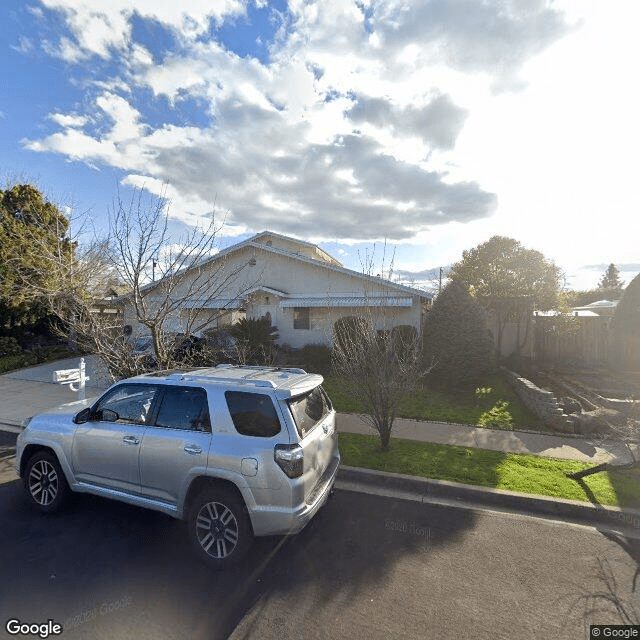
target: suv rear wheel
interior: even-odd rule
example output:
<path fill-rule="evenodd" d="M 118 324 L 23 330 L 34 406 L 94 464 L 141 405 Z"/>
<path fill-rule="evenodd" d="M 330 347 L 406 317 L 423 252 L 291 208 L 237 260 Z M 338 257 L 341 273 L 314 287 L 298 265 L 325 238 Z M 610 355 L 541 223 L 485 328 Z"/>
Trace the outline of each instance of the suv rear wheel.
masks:
<path fill-rule="evenodd" d="M 188 516 L 189 535 L 193 546 L 199 557 L 211 566 L 218 569 L 225 568 L 239 562 L 251 546 L 253 535 L 250 521 L 241 499 L 236 496 L 234 492 L 224 487 L 211 487 L 200 492 L 191 505 Z"/>
<path fill-rule="evenodd" d="M 33 505 L 42 512 L 51 513 L 60 509 L 68 496 L 69 488 L 63 472 L 55 455 L 48 451 L 38 451 L 28 461 L 24 480 L 27 491 Z"/>

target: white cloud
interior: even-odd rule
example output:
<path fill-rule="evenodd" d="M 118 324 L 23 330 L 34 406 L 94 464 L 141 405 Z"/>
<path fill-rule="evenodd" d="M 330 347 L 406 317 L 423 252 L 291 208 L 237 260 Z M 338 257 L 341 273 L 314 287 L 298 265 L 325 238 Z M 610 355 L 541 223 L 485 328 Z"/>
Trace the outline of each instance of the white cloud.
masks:
<path fill-rule="evenodd" d="M 11 45 L 12 49 L 24 55 L 29 54 L 34 50 L 34 45 L 33 40 L 27 37 L 23 36 L 18 36 L 18 45 Z"/>
<path fill-rule="evenodd" d="M 143 19 L 154 20 L 174 30 L 188 41 L 206 32 L 211 21 L 220 22 L 227 16 L 243 14 L 245 10 L 244 4 L 239 0 L 183 0 L 179 2 L 150 0 L 137 0 L 134 4 L 129 0 L 40 0 L 46 8 L 60 12 L 64 17 L 76 43 L 66 38 L 61 38 L 60 47 L 54 48 L 68 62 L 76 62 L 90 55 L 96 55 L 102 58 L 109 58 L 113 52 L 120 52 L 127 49 L 132 37 L 131 17 L 135 14 Z"/>
<path fill-rule="evenodd" d="M 264 64 L 251 57 L 239 57 L 206 35 L 210 23 L 242 15 L 246 4 L 237 1 L 171 3 L 142 0 L 134 5 L 137 19 L 156 21 L 173 30 L 181 46 L 158 61 L 144 44 L 133 41 L 132 5 L 126 0 L 42 0 L 44 6 L 62 13 L 72 37 L 63 36 L 54 52 L 73 63 L 93 54 L 117 63 L 108 76 L 98 74 L 93 85 L 104 88 L 97 96 L 87 95 L 86 115 L 56 113 L 50 118 L 60 129 L 43 138 L 25 142 L 29 150 L 57 152 L 71 159 L 116 168 L 126 173 L 125 183 L 158 192 L 162 184 L 171 193 L 172 215 L 190 223 L 208 212 L 214 199 L 236 229 L 270 229 L 309 237 L 355 241 L 387 238 L 409 240 L 431 234 L 431 229 L 484 223 L 497 209 L 495 189 L 476 165 L 476 155 L 468 162 L 458 154 L 461 142 L 467 144 L 478 123 L 478 105 L 489 113 L 496 101 L 492 89 L 517 85 L 524 65 L 568 31 L 563 15 L 541 0 L 509 0 L 495 5 L 469 0 L 458 3 L 381 1 L 363 4 L 334 1 L 289 2 L 290 11 L 279 34 L 269 46 L 270 60 Z M 139 97 L 150 94 L 167 99 L 173 111 L 165 122 Z M 171 118 L 187 112 L 197 100 L 201 110 L 198 126 L 171 125 Z"/>
<path fill-rule="evenodd" d="M 50 119 L 59 125 L 64 128 L 73 128 L 82 127 L 89 122 L 89 118 L 85 116 L 69 114 L 60 114 L 56 113 L 50 115 Z"/>

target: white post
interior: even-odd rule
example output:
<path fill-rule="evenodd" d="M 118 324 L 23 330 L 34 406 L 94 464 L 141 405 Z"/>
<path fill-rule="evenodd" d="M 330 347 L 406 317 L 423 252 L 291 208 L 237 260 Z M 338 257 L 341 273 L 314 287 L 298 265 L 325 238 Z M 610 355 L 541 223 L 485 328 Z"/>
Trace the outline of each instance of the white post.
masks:
<path fill-rule="evenodd" d="M 85 362 L 84 357 L 80 359 L 79 373 L 78 386 L 75 388 L 73 383 L 70 383 L 70 389 L 75 392 L 80 392 L 79 400 L 85 400 L 85 384 L 87 379 L 88 379 L 85 375 Z"/>

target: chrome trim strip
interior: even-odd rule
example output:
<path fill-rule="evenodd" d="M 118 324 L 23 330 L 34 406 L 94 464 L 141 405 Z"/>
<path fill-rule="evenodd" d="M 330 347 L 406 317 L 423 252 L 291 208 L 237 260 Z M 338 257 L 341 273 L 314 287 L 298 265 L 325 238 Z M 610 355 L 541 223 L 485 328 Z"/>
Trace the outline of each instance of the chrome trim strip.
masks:
<path fill-rule="evenodd" d="M 177 514 L 178 510 L 175 505 L 165 502 L 148 498 L 134 494 L 104 487 L 94 485 L 83 482 L 78 482 L 76 486 L 78 491 L 90 493 L 104 497 L 110 498 L 126 502 L 134 505 L 138 505 L 172 514 Z"/>

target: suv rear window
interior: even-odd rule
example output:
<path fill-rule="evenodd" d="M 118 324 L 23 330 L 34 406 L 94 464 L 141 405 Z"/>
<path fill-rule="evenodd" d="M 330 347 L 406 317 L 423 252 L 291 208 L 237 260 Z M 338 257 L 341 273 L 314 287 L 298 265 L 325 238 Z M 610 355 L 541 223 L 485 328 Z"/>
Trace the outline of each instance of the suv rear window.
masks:
<path fill-rule="evenodd" d="M 226 391 L 225 398 L 233 423 L 239 434 L 258 437 L 273 437 L 281 431 L 281 425 L 271 398 L 268 395 L 244 392 Z"/>
<path fill-rule="evenodd" d="M 332 407 L 331 401 L 322 387 L 319 386 L 311 391 L 301 396 L 297 396 L 288 400 L 289 406 L 300 437 L 303 438 L 331 411 Z"/>

